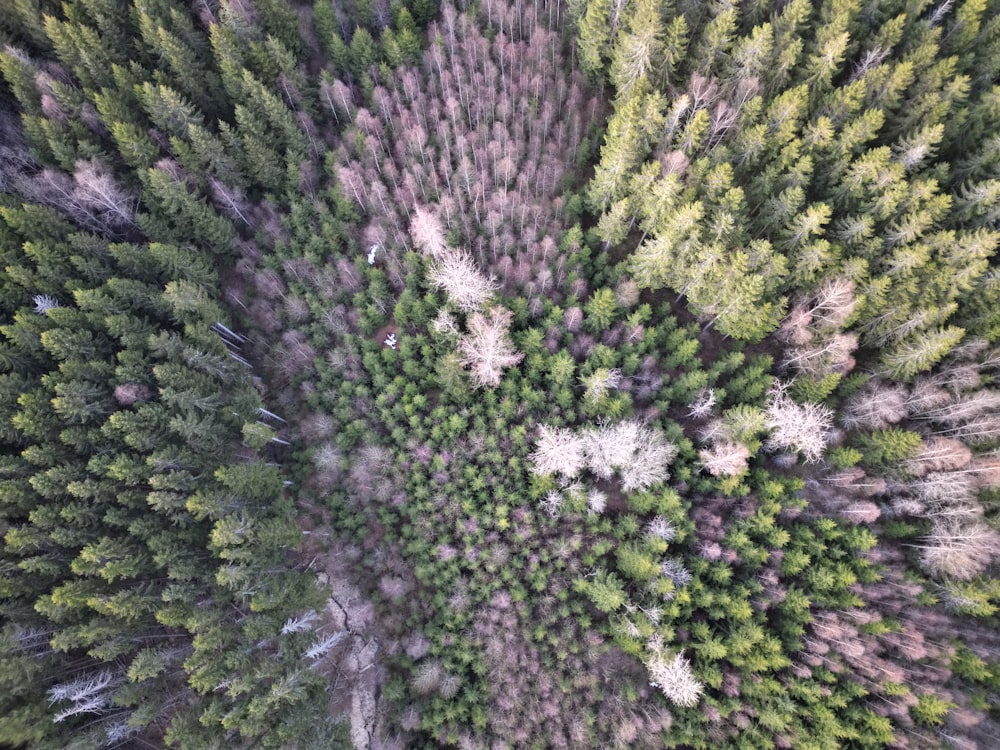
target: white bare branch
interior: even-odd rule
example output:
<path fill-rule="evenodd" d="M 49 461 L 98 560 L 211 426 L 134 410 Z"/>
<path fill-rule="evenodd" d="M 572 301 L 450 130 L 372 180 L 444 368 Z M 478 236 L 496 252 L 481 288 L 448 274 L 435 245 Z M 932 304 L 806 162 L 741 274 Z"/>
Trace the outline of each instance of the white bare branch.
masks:
<path fill-rule="evenodd" d="M 703 690 L 703 685 L 694 678 L 689 662 L 680 654 L 670 657 L 665 655 L 662 640 L 657 634 L 646 644 L 650 654 L 647 658 L 646 665 L 649 672 L 651 686 L 660 688 L 667 699 L 679 706 L 690 707 L 696 705 Z"/>
<path fill-rule="evenodd" d="M 481 272 L 472 258 L 466 251 L 448 249 L 438 255 L 429 272 L 429 279 L 435 287 L 443 289 L 449 298 L 463 311 L 472 312 L 479 310 L 493 293 L 499 288 L 494 278 L 486 276 Z"/>
<path fill-rule="evenodd" d="M 558 473 L 567 478 L 576 477 L 586 464 L 585 441 L 571 429 L 542 425 L 539 429 L 539 437 L 536 444 L 536 450 L 528 458 L 533 463 L 532 470 L 535 474 L 545 476 Z"/>
<path fill-rule="evenodd" d="M 828 407 L 814 403 L 798 404 L 787 393 L 788 384 L 778 381 L 771 391 L 767 411 L 767 419 L 765 426 L 772 431 L 765 447 L 770 451 L 792 450 L 802 454 L 807 463 L 815 463 L 821 460 L 826 447 L 826 443 L 832 424 L 833 413 Z"/>
<path fill-rule="evenodd" d="M 503 370 L 515 366 L 521 362 L 525 354 L 516 351 L 509 337 L 508 329 L 512 318 L 512 313 L 504 308 L 493 307 L 484 315 L 477 312 L 471 315 L 468 321 L 469 332 L 459 341 L 458 350 L 462 365 L 471 368 L 472 381 L 477 388 L 486 386 L 495 387 L 499 386 Z"/>

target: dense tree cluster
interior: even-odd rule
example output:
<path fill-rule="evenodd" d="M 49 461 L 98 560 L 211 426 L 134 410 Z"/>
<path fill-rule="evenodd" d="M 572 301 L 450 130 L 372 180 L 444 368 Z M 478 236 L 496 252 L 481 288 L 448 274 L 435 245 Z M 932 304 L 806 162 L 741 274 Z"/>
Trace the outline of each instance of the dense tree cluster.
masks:
<path fill-rule="evenodd" d="M 574 1 L 320 0 L 290 4 L 281 0 L 17 0 L 0 19 L 0 746 L 22 747 L 543 748 L 992 748 L 1000 735 L 1000 602 L 998 320 L 1000 7 L 986 0 Z"/>

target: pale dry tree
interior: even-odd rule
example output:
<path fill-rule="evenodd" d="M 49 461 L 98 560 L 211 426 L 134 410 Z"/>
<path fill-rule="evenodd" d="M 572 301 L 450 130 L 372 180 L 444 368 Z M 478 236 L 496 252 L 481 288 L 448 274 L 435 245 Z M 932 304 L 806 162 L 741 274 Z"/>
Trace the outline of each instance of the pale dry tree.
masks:
<path fill-rule="evenodd" d="M 414 692 L 421 695 L 426 695 L 433 692 L 438 689 L 445 674 L 441 664 L 437 661 L 428 661 L 421 664 L 415 671 L 412 678 L 411 683 Z"/>
<path fill-rule="evenodd" d="M 461 365 L 470 368 L 474 386 L 478 388 L 486 386 L 493 387 L 499 386 L 503 370 L 517 365 L 522 361 L 524 354 L 516 351 L 509 337 L 509 328 L 513 313 L 501 307 L 494 307 L 489 309 L 485 315 L 477 312 L 472 314 L 467 322 L 469 331 L 458 343 L 458 349 Z"/>
<path fill-rule="evenodd" d="M 668 558 L 663 561 L 661 565 L 661 572 L 663 576 L 671 580 L 677 588 L 681 588 L 689 584 L 693 576 L 679 558 Z"/>
<path fill-rule="evenodd" d="M 449 299 L 465 312 L 478 311 L 499 287 L 492 277 L 488 277 L 481 272 L 470 254 L 464 251 L 450 249 L 437 256 L 428 273 L 428 277 L 433 286 L 444 290 Z"/>
<path fill-rule="evenodd" d="M 933 524 L 931 533 L 919 544 L 921 564 L 929 574 L 963 580 L 968 580 L 984 572 L 989 566 L 994 558 L 1000 551 L 1000 534 L 983 522 L 965 522 L 946 521 Z"/>
<path fill-rule="evenodd" d="M 916 455 L 905 461 L 904 466 L 908 473 L 918 477 L 931 472 L 955 471 L 968 465 L 972 458 L 972 452 L 964 443 L 956 439 L 940 437 L 931 437 L 922 441 L 919 449 Z"/>
<path fill-rule="evenodd" d="M 424 253 L 434 258 L 439 258 L 450 251 L 440 219 L 428 209 L 418 206 L 413 211 L 410 226 L 410 235 L 418 249 Z"/>
<path fill-rule="evenodd" d="M 339 631 L 322 637 L 311 645 L 304 653 L 305 658 L 315 662 L 321 659 L 325 656 L 339 643 L 348 635 L 347 631 Z"/>
<path fill-rule="evenodd" d="M 841 412 L 840 421 L 847 429 L 883 429 L 899 422 L 908 415 L 908 393 L 903 386 L 886 384 L 876 379 L 871 382 L 861 391 L 848 399 Z"/>
<path fill-rule="evenodd" d="M 813 318 L 806 306 L 800 304 L 792 307 L 788 314 L 780 325 L 776 333 L 777 338 L 784 343 L 796 346 L 802 346 L 810 342 L 812 335 L 810 327 Z"/>
<path fill-rule="evenodd" d="M 458 335 L 460 331 L 453 315 L 446 309 L 442 308 L 431 322 L 430 327 L 433 332 L 442 335 Z"/>
<path fill-rule="evenodd" d="M 35 314 L 44 315 L 50 310 L 60 307 L 59 302 L 53 297 L 49 295 L 40 294 L 33 297 L 34 309 Z"/>
<path fill-rule="evenodd" d="M 767 408 L 767 416 L 765 427 L 771 431 L 765 446 L 767 450 L 774 452 L 785 450 L 790 450 L 800 453 L 809 464 L 821 461 L 826 445 L 826 441 L 832 426 L 833 413 L 828 407 L 814 403 L 798 404 L 787 393 L 788 384 L 778 381 L 771 390 Z"/>
<path fill-rule="evenodd" d="M 72 716 L 83 714 L 105 714 L 109 709 L 112 689 L 122 681 L 122 677 L 107 669 L 96 673 L 85 675 L 71 682 L 57 684 L 48 690 L 47 696 L 50 703 L 67 701 L 71 704 L 64 707 L 53 715 L 53 721 L 58 723 Z"/>
<path fill-rule="evenodd" d="M 584 436 L 588 467 L 596 476 L 607 479 L 617 471 L 621 474 L 623 490 L 630 491 L 647 488 L 653 484 L 668 479 L 668 466 L 677 453 L 677 448 L 666 440 L 661 433 L 634 420 L 626 420 L 613 425 L 604 425 L 586 430 Z"/>
<path fill-rule="evenodd" d="M 714 477 L 725 476 L 738 476 L 744 473 L 748 467 L 748 461 L 751 455 L 750 451 L 744 444 L 728 441 L 719 441 L 708 448 L 700 450 L 699 455 L 703 468 Z"/>
<path fill-rule="evenodd" d="M 310 629 L 313 623 L 320 617 L 316 611 L 311 610 L 300 616 L 289 618 L 281 629 L 281 633 L 285 635 L 293 633 L 303 632 Z"/>
<path fill-rule="evenodd" d="M 840 277 L 835 277 L 823 283 L 812 298 L 809 313 L 812 320 L 810 325 L 814 328 L 839 329 L 844 325 L 853 313 L 857 303 L 854 281 Z"/>
<path fill-rule="evenodd" d="M 557 473 L 567 478 L 576 477 L 586 464 L 585 445 L 584 440 L 571 429 L 541 425 L 535 451 L 529 455 L 529 460 L 532 464 L 532 472 L 542 477 Z"/>
<path fill-rule="evenodd" d="M 856 336 L 849 334 L 834 333 L 819 339 L 814 343 L 787 349 L 782 362 L 783 368 L 792 368 L 807 375 L 821 375 L 832 372 L 845 373 L 854 367 L 854 359 L 852 355 L 858 344 Z"/>
<path fill-rule="evenodd" d="M 645 528 L 645 532 L 648 536 L 660 539 L 668 542 L 672 540 L 676 533 L 676 528 L 663 515 L 658 515 L 648 522 Z"/>
<path fill-rule="evenodd" d="M 667 699 L 676 705 L 690 707 L 696 705 L 704 687 L 693 675 L 688 660 L 679 653 L 669 658 L 665 653 L 661 635 L 656 634 L 646 643 L 649 654 L 645 662 L 650 676 L 650 685 L 659 688 Z"/>
<path fill-rule="evenodd" d="M 589 512 L 598 515 L 605 511 L 607 504 L 607 494 L 598 489 L 594 488 L 587 493 L 587 507 Z"/>
<path fill-rule="evenodd" d="M 134 222 L 134 213 L 137 201 L 134 195 L 117 184 L 110 170 L 105 169 L 98 161 L 93 159 L 76 161 L 73 178 L 75 183 L 74 196 L 78 203 L 100 222 L 111 227 L 131 226 Z"/>
<path fill-rule="evenodd" d="M 456 696 L 461 686 L 461 679 L 447 672 L 442 678 L 438 687 L 438 692 L 440 696 L 446 700 L 450 700 Z"/>
<path fill-rule="evenodd" d="M 710 416 L 716 403 L 716 394 L 714 389 L 709 388 L 701 390 L 689 406 L 688 417 L 695 419 L 704 419 Z"/>

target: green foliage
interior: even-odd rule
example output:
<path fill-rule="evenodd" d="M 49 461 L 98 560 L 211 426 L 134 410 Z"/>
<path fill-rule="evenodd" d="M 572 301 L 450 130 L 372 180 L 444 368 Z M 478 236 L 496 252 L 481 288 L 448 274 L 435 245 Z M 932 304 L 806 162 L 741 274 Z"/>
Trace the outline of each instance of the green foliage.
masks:
<path fill-rule="evenodd" d="M 575 0 L 562 9 L 483 2 L 462 13 L 431 0 L 317 2 L 304 10 L 277 0 L 210 3 L 13 0 L 0 22 L 5 102 L 0 237 L 0 745 L 45 749 L 139 744 L 184 747 L 342 748 L 362 730 L 328 714 L 331 706 L 365 708 L 357 676 L 381 689 L 378 724 L 405 746 L 887 747 L 915 725 L 947 728 L 953 695 L 969 728 L 992 708 L 998 677 L 973 628 L 962 646 L 962 617 L 993 625 L 999 592 L 989 576 L 929 583 L 904 569 L 931 547 L 989 571 L 994 540 L 991 382 L 996 364 L 997 133 L 1000 56 L 995 8 L 981 1 L 893 7 L 841 0 L 729 3 Z M 439 317 L 442 300 L 426 277 L 436 244 L 418 241 L 420 213 L 435 216 L 447 244 L 466 248 L 483 275 L 493 275 L 523 361 L 489 390 L 474 390 L 457 350 L 476 320 L 469 311 Z M 774 378 L 792 376 L 793 398 L 846 408 L 820 470 L 761 453 Z M 566 476 L 534 474 L 541 424 L 552 428 Z M 731 475 L 705 471 L 707 450 L 749 454 Z M 672 479 L 655 490 L 625 491 L 620 476 L 662 476 L 668 451 Z M 669 439 L 650 466 L 627 440 Z M 575 48 L 575 60 L 600 90 L 588 90 L 562 53 Z M 329 607 L 313 576 L 321 569 L 337 591 Z M 70 697 L 92 682 L 93 707 Z M 980 441 L 972 458 L 950 440 Z M 673 702 L 669 715 L 649 679 Z M 963 548 L 965 530 L 985 544 Z"/>
<path fill-rule="evenodd" d="M 855 447 L 862 455 L 861 462 L 864 466 L 872 468 L 891 469 L 900 465 L 907 459 L 912 458 L 921 446 L 921 439 L 919 435 L 913 432 L 898 428 L 890 428 L 859 435 L 855 439 Z"/>
<path fill-rule="evenodd" d="M 624 604 L 626 597 L 621 582 L 614 574 L 603 571 L 599 571 L 591 581 L 584 582 L 582 586 L 590 599 L 598 610 L 605 613 L 615 612 Z"/>
<path fill-rule="evenodd" d="M 917 723 L 929 727 L 939 726 L 944 723 L 944 719 L 949 710 L 956 705 L 936 695 L 930 693 L 926 693 L 919 696 L 917 703 L 910 707 L 910 714 Z"/>

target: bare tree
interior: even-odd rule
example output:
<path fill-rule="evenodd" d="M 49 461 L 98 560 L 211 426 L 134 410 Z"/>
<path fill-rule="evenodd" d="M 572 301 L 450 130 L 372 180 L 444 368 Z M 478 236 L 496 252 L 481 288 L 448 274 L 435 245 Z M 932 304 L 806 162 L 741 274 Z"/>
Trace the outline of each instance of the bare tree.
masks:
<path fill-rule="evenodd" d="M 814 343 L 787 349 L 783 361 L 783 366 L 787 368 L 792 367 L 802 373 L 810 375 L 821 375 L 833 372 L 844 374 L 850 371 L 854 365 L 852 354 L 858 345 L 857 338 L 851 334 L 834 333 Z"/>
<path fill-rule="evenodd" d="M 716 394 L 714 389 L 706 388 L 699 392 L 695 399 L 689 405 L 688 417 L 695 419 L 705 419 L 710 416 L 716 403 Z"/>
<path fill-rule="evenodd" d="M 653 484 L 664 481 L 669 477 L 668 468 L 677 453 L 677 447 L 666 441 L 661 432 L 642 425 L 635 433 L 633 454 L 620 469 L 623 489 L 627 492 L 646 489 Z M 624 425 L 632 425 L 627 421 Z"/>
<path fill-rule="evenodd" d="M 480 309 L 488 299 L 499 287 L 492 277 L 488 278 L 479 270 L 471 256 L 467 252 L 448 248 L 438 255 L 429 272 L 429 279 L 433 285 L 444 290 L 450 299 L 463 311 L 472 312 Z"/>
<path fill-rule="evenodd" d="M 832 424 L 833 412 L 827 407 L 817 403 L 798 404 L 787 393 L 788 384 L 778 381 L 771 391 L 767 409 L 767 419 L 765 425 L 772 432 L 765 446 L 769 451 L 792 450 L 802 454 L 807 462 L 814 463 L 821 460 Z"/>
<path fill-rule="evenodd" d="M 834 330 L 842 328 L 853 313 L 857 303 L 854 282 L 846 278 L 836 277 L 823 283 L 810 301 L 809 312 L 811 319 L 810 325 L 815 329 L 827 329 Z"/>
<path fill-rule="evenodd" d="M 907 416 L 908 411 L 907 400 L 908 396 L 905 387 L 896 385 L 888 385 L 877 379 L 873 379 L 863 390 L 848 399 L 841 411 L 840 419 L 842 424 L 849 429 L 883 429 L 899 422 Z"/>
<path fill-rule="evenodd" d="M 957 427 L 983 416 L 997 413 L 1000 409 L 1000 391 L 992 390 L 981 390 L 968 395 L 960 395 L 948 401 L 922 411 L 916 418 L 933 422 L 951 427 Z"/>
<path fill-rule="evenodd" d="M 679 706 L 690 707 L 696 705 L 703 690 L 703 685 L 695 679 L 687 659 L 678 653 L 672 657 L 666 655 L 661 637 L 657 634 L 647 642 L 648 655 L 645 662 L 649 673 L 651 685 L 660 689 L 668 700 Z"/>
<path fill-rule="evenodd" d="M 438 258 L 449 252 L 449 248 L 440 219 L 432 211 L 420 206 L 416 206 L 413 211 L 410 226 L 410 234 L 417 248 L 431 257 Z"/>
<path fill-rule="evenodd" d="M 73 681 L 58 684 L 49 689 L 47 696 L 50 703 L 67 702 L 71 704 L 62 708 L 53 717 L 53 721 L 60 722 L 72 716 L 80 714 L 103 714 L 110 711 L 111 689 L 122 682 L 122 677 L 109 670 L 103 670 L 95 674 L 85 675 Z"/>
<path fill-rule="evenodd" d="M 812 315 L 805 305 L 799 304 L 793 306 L 775 334 L 779 340 L 785 343 L 802 347 L 812 339 L 812 332 L 810 328 L 812 321 Z"/>
<path fill-rule="evenodd" d="M 521 362 L 525 354 L 516 351 L 509 337 L 508 329 L 512 318 L 512 312 L 500 307 L 494 307 L 489 309 L 485 315 L 478 312 L 472 314 L 468 321 L 469 332 L 459 341 L 458 350 L 463 366 L 471 368 L 471 375 L 476 388 L 487 386 L 495 387 L 500 384 L 503 370 L 515 366 Z"/>
<path fill-rule="evenodd" d="M 539 437 L 536 443 L 536 450 L 528 457 L 532 464 L 532 472 L 544 476 L 558 473 L 567 478 L 576 477 L 586 464 L 585 441 L 568 428 L 552 427 L 542 425 L 539 429 Z"/>
<path fill-rule="evenodd" d="M 648 522 L 645 528 L 645 532 L 648 536 L 670 542 L 674 537 L 676 533 L 676 529 L 664 516 L 658 515 Z"/>
<path fill-rule="evenodd" d="M 250 211 L 250 204 L 242 190 L 238 187 L 230 187 L 214 177 L 209 177 L 209 185 L 212 196 L 217 206 L 230 218 L 240 220 L 246 227 L 255 227 L 256 219 Z"/>
<path fill-rule="evenodd" d="M 594 514 L 598 515 L 604 512 L 607 502 L 607 496 L 603 491 L 593 488 L 587 493 L 587 503 L 588 511 Z"/>
<path fill-rule="evenodd" d="M 699 455 L 703 468 L 713 476 L 738 476 L 746 472 L 751 454 L 748 448 L 743 444 L 724 440 L 715 443 L 709 448 L 700 450 Z"/>
<path fill-rule="evenodd" d="M 77 161 L 73 177 L 76 187 L 73 193 L 79 204 L 91 212 L 96 219 L 110 229 L 119 229 L 133 225 L 136 200 L 134 196 L 116 183 L 113 175 L 94 159 Z"/>
<path fill-rule="evenodd" d="M 436 317 L 431 322 L 430 326 L 432 331 L 441 335 L 458 335 L 459 331 L 458 325 L 454 317 L 446 308 L 441 308 Z"/>
<path fill-rule="evenodd" d="M 918 546 L 921 551 L 921 563 L 926 570 L 933 575 L 965 580 L 971 579 L 985 571 L 992 561 L 993 557 L 1000 553 L 1000 534 L 983 522 L 966 522 L 944 521 L 934 524 L 930 534 L 922 540 L 922 544 Z"/>
<path fill-rule="evenodd" d="M 597 368 L 592 374 L 580 378 L 581 383 L 586 387 L 585 398 L 592 403 L 600 401 L 606 394 L 608 390 L 618 388 L 622 379 L 622 373 L 620 369 Z"/>
<path fill-rule="evenodd" d="M 922 476 L 930 472 L 948 472 L 963 468 L 972 460 L 971 450 L 959 440 L 941 437 L 930 437 L 922 442 L 917 454 L 905 462 L 905 469 L 914 476 Z"/>
<path fill-rule="evenodd" d="M 839 511 L 839 514 L 850 523 L 855 524 L 871 524 L 878 520 L 881 514 L 879 506 L 870 501 L 864 500 L 851 503 Z"/>
<path fill-rule="evenodd" d="M 660 432 L 633 420 L 626 420 L 613 425 L 604 425 L 586 430 L 584 436 L 588 467 L 597 477 L 610 478 L 617 470 L 621 476 L 623 489 L 630 491 L 646 488 L 669 477 L 668 468 L 677 452 L 677 447 L 668 442 Z"/>

